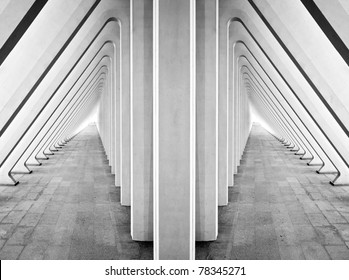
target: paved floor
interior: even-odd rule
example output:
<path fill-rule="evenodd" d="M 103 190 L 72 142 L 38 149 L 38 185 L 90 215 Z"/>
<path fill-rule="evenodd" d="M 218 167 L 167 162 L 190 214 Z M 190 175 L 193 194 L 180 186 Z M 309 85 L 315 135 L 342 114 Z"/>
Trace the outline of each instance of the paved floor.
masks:
<path fill-rule="evenodd" d="M 235 186 L 229 188 L 229 206 L 219 208 L 219 235 L 216 242 L 197 242 L 196 259 L 349 259 L 349 187 L 333 187 L 328 184 L 329 178 L 315 173 L 316 168 L 307 165 L 260 127 L 254 126 L 239 169 L 239 174 L 235 176 Z M 16 175 L 21 183 L 14 187 L 0 187 L 0 259 L 152 259 L 152 242 L 135 242 L 131 240 L 129 208 L 120 205 L 120 189 L 113 186 L 114 178 L 111 174 L 95 127 L 89 126 L 60 151 L 39 167 L 35 167 L 31 175 Z"/>
<path fill-rule="evenodd" d="M 251 133 L 238 173 L 235 177 L 235 186 L 229 188 L 229 206 L 219 208 L 219 235 L 216 241 L 208 243 L 199 243 L 196 252 L 196 259 L 344 259 L 349 260 L 349 187 L 334 187 L 329 184 L 330 178 L 325 175 L 320 175 L 315 173 L 316 168 L 307 165 L 259 126 L 254 126 Z"/>
<path fill-rule="evenodd" d="M 68 145 L 44 162 L 42 166 L 33 168 L 33 174 L 14 176 L 21 181 L 16 187 L 0 187 L 0 259 L 153 259 L 152 243 L 132 241 L 130 234 L 130 208 L 120 205 L 120 188 L 114 186 L 114 176 L 110 174 L 110 170 L 95 126 L 90 126 L 72 140 Z"/>

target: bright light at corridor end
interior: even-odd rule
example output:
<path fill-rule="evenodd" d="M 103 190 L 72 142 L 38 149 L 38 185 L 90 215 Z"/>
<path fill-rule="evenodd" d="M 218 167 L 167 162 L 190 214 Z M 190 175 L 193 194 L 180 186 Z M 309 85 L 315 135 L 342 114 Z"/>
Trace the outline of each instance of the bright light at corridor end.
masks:
<path fill-rule="evenodd" d="M 89 125 L 92 124 L 97 124 L 97 115 L 99 107 L 99 102 L 98 105 L 97 105 L 93 108 L 91 112 L 84 120 L 74 131 L 72 135 L 76 135 Z"/>
<path fill-rule="evenodd" d="M 252 123 L 257 123 L 261 125 L 261 126 L 273 135 L 276 135 L 275 131 L 274 131 L 268 123 L 261 115 L 252 103 L 250 101 L 250 109 L 251 119 Z"/>

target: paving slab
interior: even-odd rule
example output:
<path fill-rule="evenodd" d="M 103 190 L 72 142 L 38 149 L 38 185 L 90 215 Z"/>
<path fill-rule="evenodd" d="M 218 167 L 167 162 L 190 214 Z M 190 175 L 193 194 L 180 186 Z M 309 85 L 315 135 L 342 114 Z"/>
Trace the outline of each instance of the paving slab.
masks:
<path fill-rule="evenodd" d="M 0 251 L 0 260 L 14 260 L 18 259 L 19 255 L 20 255 L 24 247 L 25 246 L 17 245 L 4 245 Z"/>
<path fill-rule="evenodd" d="M 347 246 L 343 245 L 327 245 L 325 247 L 331 258 L 331 259 L 336 260 L 349 260 L 349 249 Z"/>

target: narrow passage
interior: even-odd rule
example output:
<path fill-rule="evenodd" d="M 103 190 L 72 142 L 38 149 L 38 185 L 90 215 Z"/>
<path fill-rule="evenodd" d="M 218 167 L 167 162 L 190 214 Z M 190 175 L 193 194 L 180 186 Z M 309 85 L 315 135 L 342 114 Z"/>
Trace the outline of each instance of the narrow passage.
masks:
<path fill-rule="evenodd" d="M 120 188 L 114 186 L 114 175 L 111 175 L 107 160 L 95 125 L 90 125 L 69 142 L 66 146 L 46 161 L 42 161 L 42 166 L 33 167 L 33 174 L 15 176 L 21 182 L 16 186 L 0 187 L 0 259 L 136 259 L 153 259 L 152 242 L 138 242 L 132 241 L 130 233 L 130 208 L 120 205 Z"/>
<path fill-rule="evenodd" d="M 234 186 L 229 188 L 229 205 L 219 209 L 219 235 L 216 241 L 207 243 L 197 242 L 196 259 L 203 259 L 345 259 L 349 259 L 349 187 L 334 187 L 329 184 L 330 178 L 325 175 L 319 175 L 315 171 L 319 168 L 307 166 L 305 162 L 284 146 L 259 125 L 254 125 L 251 132 L 235 181 Z"/>

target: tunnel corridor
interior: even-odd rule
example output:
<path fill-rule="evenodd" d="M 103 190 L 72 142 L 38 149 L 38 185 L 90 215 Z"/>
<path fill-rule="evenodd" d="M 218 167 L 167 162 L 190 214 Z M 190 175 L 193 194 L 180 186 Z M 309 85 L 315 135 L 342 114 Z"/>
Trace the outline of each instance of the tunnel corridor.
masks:
<path fill-rule="evenodd" d="M 56 259 L 60 260 L 69 259 L 85 260 L 128 259 L 152 259 L 152 245 L 147 242 L 138 242 L 132 241 L 130 233 L 130 208 L 120 205 L 120 188 L 114 187 L 114 177 L 111 172 L 95 125 L 89 125 L 82 131 L 63 149 L 57 152 L 39 166 L 33 168 L 33 174 L 15 176 L 21 180 L 21 184 L 14 187 L 0 187 L 1 206 L 0 210 L 1 216 L 0 226 L 1 234 L 1 242 L 0 259 Z"/>
<path fill-rule="evenodd" d="M 222 259 L 348 259 L 349 167 L 349 1 L 340 0 L 27 0 L 1 0 L 0 8 L 0 259 L 143 259 L 166 260 Z"/>

